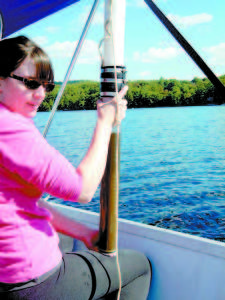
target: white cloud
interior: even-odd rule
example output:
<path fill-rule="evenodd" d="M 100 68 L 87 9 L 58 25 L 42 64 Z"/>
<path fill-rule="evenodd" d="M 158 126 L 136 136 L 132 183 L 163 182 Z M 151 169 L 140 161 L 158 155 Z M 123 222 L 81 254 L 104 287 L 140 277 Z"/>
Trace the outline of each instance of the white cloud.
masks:
<path fill-rule="evenodd" d="M 93 24 L 98 25 L 100 25 L 104 23 L 104 13 L 102 12 L 96 12 L 95 16 L 94 17 Z"/>
<path fill-rule="evenodd" d="M 206 23 L 212 21 L 213 18 L 212 15 L 205 13 L 200 13 L 202 14 L 197 14 L 195 15 L 182 17 L 182 16 L 175 15 L 169 14 L 168 17 L 171 21 L 172 22 L 176 24 L 181 26 L 182 27 L 187 27 L 192 26 L 198 24 Z"/>
<path fill-rule="evenodd" d="M 128 0 L 127 3 L 128 6 L 142 7 L 146 7 L 146 4 L 144 0 L 129 0 L 131 1 Z"/>
<path fill-rule="evenodd" d="M 143 8 L 147 6 L 147 5 L 144 0 L 129 0 L 126 2 L 128 6 L 134 6 L 142 8 L 143 6 Z M 162 2 L 167 2 L 167 0 L 153 0 L 153 2 L 157 3 L 155 4 Z"/>
<path fill-rule="evenodd" d="M 51 58 L 62 58 L 69 57 L 71 58 L 77 45 L 77 41 L 75 42 L 66 41 L 61 43 L 60 42 L 56 42 L 53 44 L 47 47 L 45 47 L 46 52 L 48 53 Z M 98 44 L 92 40 L 86 40 L 83 46 L 79 55 L 78 60 L 79 63 L 88 64 L 93 64 L 99 61 L 98 46 Z"/>
<path fill-rule="evenodd" d="M 162 2 L 167 2 L 169 0 L 151 0 L 154 2 L 158 3 L 159 1 L 159 3 Z"/>
<path fill-rule="evenodd" d="M 93 18 L 91 26 L 96 25 L 100 25 L 104 23 L 104 6 L 102 5 L 100 5 L 96 11 Z M 88 17 L 91 10 L 91 6 L 87 5 L 89 6 L 85 6 L 83 10 L 79 15 L 78 19 L 76 19 L 73 21 L 72 22 L 72 27 L 73 25 L 73 24 L 78 22 L 80 24 L 84 24 L 86 21 Z"/>
<path fill-rule="evenodd" d="M 34 38 L 33 37 L 34 42 L 41 46 L 46 45 L 48 42 L 48 38 L 45 36 L 38 36 Z"/>
<path fill-rule="evenodd" d="M 181 50 L 178 48 L 173 47 L 163 48 L 156 48 L 152 47 L 147 50 L 147 51 L 142 53 L 137 51 L 137 52 L 134 53 L 134 60 L 137 60 L 141 62 L 148 63 L 153 63 L 158 62 L 161 60 L 166 60 L 174 58 L 181 53 Z"/>
<path fill-rule="evenodd" d="M 61 27 L 53 26 L 48 26 L 50 27 L 46 27 L 46 31 L 49 33 L 55 33 L 59 32 L 60 28 Z"/>
<path fill-rule="evenodd" d="M 152 76 L 152 72 L 148 71 L 142 71 L 144 72 L 140 72 L 139 75 L 141 78 L 148 78 L 151 74 Z"/>
<path fill-rule="evenodd" d="M 210 55 L 209 61 L 210 59 L 210 64 L 218 66 L 225 66 L 225 43 L 220 43 L 220 44 L 206 48 L 205 47 L 205 51 Z"/>

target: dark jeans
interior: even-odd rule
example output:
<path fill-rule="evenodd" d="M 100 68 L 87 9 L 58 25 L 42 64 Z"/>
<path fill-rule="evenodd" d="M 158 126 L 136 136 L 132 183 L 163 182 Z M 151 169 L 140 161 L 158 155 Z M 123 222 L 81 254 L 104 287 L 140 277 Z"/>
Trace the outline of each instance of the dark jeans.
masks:
<path fill-rule="evenodd" d="M 78 300 L 104 299 L 111 300 L 117 299 L 117 295 L 119 286 L 119 279 L 116 261 L 116 257 L 111 257 L 92 251 L 80 251 L 76 252 L 69 252 L 64 254 L 62 264 L 55 272 L 42 282 L 29 287 L 20 286 L 19 290 L 13 291 L 10 289 L 4 292 L 0 292 L 0 299 L 17 300 L 65 300 L 73 299 Z M 150 284 L 151 274 L 151 268 L 148 259 L 142 254 L 138 252 L 130 250 L 119 250 L 119 261 L 121 272 L 121 279 L 122 287 L 120 299 L 135 300 L 143 300 L 147 298 Z"/>

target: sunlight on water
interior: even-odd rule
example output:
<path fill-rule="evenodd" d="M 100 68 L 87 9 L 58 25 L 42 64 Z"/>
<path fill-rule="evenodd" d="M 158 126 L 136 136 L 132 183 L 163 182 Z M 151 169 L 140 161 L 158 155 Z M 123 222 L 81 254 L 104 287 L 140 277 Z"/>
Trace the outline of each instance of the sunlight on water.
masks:
<path fill-rule="evenodd" d="M 201 107 L 153 108 L 143 109 L 132 109 L 127 112 L 127 116 L 122 125 L 121 142 L 120 193 L 119 216 L 131 220 L 188 233 L 220 240 L 225 239 L 225 209 L 224 205 L 225 195 L 225 141 L 224 137 L 225 121 L 225 106 L 203 106 Z M 47 137 L 48 141 L 63 154 L 76 166 L 84 155 L 90 142 L 96 118 L 96 111 L 77 111 L 73 112 L 58 112 Z M 99 189 L 90 205 L 83 206 L 67 202 L 68 205 L 73 205 L 94 211 L 99 212 Z M 49 113 L 38 113 L 35 122 L 42 132 L 46 123 Z M 61 202 L 60 198 L 55 200 Z"/>

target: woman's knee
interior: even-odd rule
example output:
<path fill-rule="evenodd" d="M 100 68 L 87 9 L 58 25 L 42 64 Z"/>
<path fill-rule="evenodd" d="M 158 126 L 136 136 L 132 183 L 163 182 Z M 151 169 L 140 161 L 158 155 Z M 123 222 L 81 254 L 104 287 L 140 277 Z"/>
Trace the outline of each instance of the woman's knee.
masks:
<path fill-rule="evenodd" d="M 151 273 L 151 265 L 150 261 L 143 253 L 133 250 L 120 250 L 119 253 L 119 260 L 121 264 L 121 265 L 125 264 L 127 268 L 128 263 L 132 268 L 136 270 L 136 272 L 140 275 L 141 273 L 145 274 L 146 273 Z"/>
<path fill-rule="evenodd" d="M 127 250 L 121 249 L 118 253 L 118 262 L 116 257 L 111 257 L 90 251 L 87 252 L 94 256 L 102 266 L 106 273 L 110 283 L 106 298 L 100 298 L 103 299 L 108 299 L 109 295 L 113 295 L 112 292 L 117 292 L 120 285 L 121 284 L 123 290 L 122 294 L 129 295 L 134 295 L 136 291 L 144 290 L 147 294 L 150 284 L 151 278 L 151 265 L 149 259 L 142 253 L 135 251 L 131 250 Z M 101 285 L 103 284 L 102 280 L 96 282 Z M 119 283 L 120 279 L 119 272 L 121 275 L 121 283 Z M 129 298 L 124 297 L 128 300 Z"/>
<path fill-rule="evenodd" d="M 124 299 L 136 300 L 137 299 L 146 299 L 149 291 L 151 280 L 151 264 L 149 260 L 143 253 L 131 250 L 119 250 L 119 262 L 121 274 L 121 288 L 122 286 L 121 295 L 121 300 Z"/>

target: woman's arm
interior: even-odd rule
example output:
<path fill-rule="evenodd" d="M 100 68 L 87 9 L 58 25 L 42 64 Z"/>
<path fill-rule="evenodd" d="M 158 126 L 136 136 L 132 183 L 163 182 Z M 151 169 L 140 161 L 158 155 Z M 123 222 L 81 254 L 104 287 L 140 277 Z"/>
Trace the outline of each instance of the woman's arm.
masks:
<path fill-rule="evenodd" d="M 71 211 L 71 207 L 69 212 L 67 215 L 66 211 L 61 209 L 61 205 L 57 204 L 53 202 L 49 202 L 42 198 L 42 199 L 39 200 L 38 205 L 40 207 L 46 208 L 51 213 L 52 217 L 51 223 L 57 232 L 61 233 L 81 241 L 85 244 L 87 248 L 94 250 L 97 250 L 96 245 L 98 238 L 98 231 L 78 222 L 74 219 L 73 218 L 73 214 Z"/>
<path fill-rule="evenodd" d="M 120 91 L 118 99 L 114 98 L 108 102 L 102 102 L 100 99 L 97 104 L 98 110 L 98 117 L 96 127 L 93 136 L 92 141 L 87 153 L 84 158 L 81 162 L 76 171 L 82 175 L 82 180 L 83 184 L 81 193 L 78 199 L 78 202 L 86 203 L 91 200 L 102 178 L 106 164 L 108 149 L 112 128 L 115 121 L 120 122 L 125 116 L 127 105 L 127 101 L 123 99 L 127 91 L 128 87 L 126 86 Z"/>
<path fill-rule="evenodd" d="M 82 191 L 77 201 L 85 203 L 91 200 L 102 178 L 106 163 L 109 142 L 113 125 L 115 121 L 119 122 L 124 118 L 127 106 L 127 100 L 122 100 L 128 88 L 126 87 L 119 92 L 119 102 L 115 98 L 106 103 L 99 100 L 97 104 L 98 106 L 98 117 L 96 127 L 93 136 L 92 141 L 87 153 L 76 170 L 82 175 Z M 48 202 L 43 199 L 39 200 L 39 206 L 48 209 L 51 213 L 53 218 L 52 218 L 51 222 L 55 229 L 59 232 L 82 241 L 83 241 L 88 248 L 94 250 L 98 239 L 98 231 L 90 228 L 85 225 L 73 220 L 72 213 L 66 214 L 61 210 L 61 206 L 51 202 Z"/>

